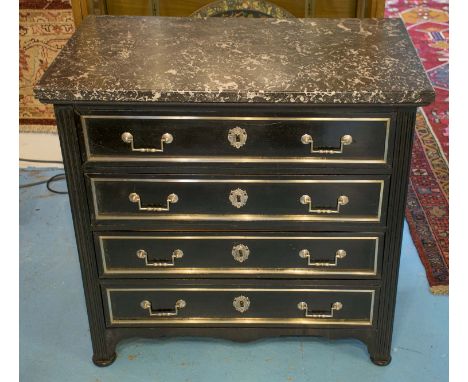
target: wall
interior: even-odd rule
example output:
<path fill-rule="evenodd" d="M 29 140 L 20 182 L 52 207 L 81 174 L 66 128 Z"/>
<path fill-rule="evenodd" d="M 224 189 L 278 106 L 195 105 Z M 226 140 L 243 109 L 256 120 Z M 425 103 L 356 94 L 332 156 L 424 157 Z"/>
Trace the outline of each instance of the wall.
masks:
<path fill-rule="evenodd" d="M 20 158 L 44 160 L 55 160 L 61 161 L 62 159 L 60 149 L 59 139 L 57 134 L 29 133 L 19 133 L 19 148 Z M 49 163 L 23 162 L 22 161 L 18 164 L 22 167 L 27 167 L 31 166 L 38 167 L 62 167 L 62 164 Z"/>

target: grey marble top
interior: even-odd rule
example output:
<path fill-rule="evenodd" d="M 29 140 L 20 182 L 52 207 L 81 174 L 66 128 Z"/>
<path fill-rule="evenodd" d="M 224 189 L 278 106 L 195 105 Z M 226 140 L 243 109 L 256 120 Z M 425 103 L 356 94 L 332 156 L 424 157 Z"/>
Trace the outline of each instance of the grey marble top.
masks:
<path fill-rule="evenodd" d="M 426 104 L 434 100 L 434 93 L 401 20 L 396 19 L 290 19 L 213 18 L 201 19 L 189 18 L 89 16 L 81 25 L 35 87 L 36 96 L 44 102 L 106 101 L 125 102 L 233 102 L 330 104 L 339 103 L 365 104 Z"/>

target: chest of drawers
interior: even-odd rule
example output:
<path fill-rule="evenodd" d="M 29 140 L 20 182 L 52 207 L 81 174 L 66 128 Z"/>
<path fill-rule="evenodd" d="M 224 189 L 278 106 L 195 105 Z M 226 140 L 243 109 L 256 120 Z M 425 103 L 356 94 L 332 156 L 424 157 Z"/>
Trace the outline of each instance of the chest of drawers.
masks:
<path fill-rule="evenodd" d="M 271 336 L 324 336 L 332 339 L 350 337 L 364 341 L 375 364 L 389 364 L 404 207 L 416 106 L 430 103 L 435 96 L 400 20 L 291 20 L 209 19 L 205 20 L 121 17 L 90 17 L 83 23 L 35 88 L 39 100 L 54 104 L 65 167 L 88 312 L 95 363 L 101 367 L 114 362 L 117 342 L 128 337 L 209 336 L 245 341 Z"/>

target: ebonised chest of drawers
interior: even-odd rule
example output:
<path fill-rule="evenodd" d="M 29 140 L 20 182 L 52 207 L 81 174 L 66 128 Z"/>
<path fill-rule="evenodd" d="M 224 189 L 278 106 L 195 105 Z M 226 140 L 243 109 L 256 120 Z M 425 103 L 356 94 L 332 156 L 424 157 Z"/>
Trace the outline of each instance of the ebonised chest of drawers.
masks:
<path fill-rule="evenodd" d="M 400 20 L 319 19 L 315 20 L 138 18 L 139 17 L 88 17 L 35 87 L 38 98 L 55 106 L 88 311 L 95 363 L 103 367 L 113 362 L 118 341 L 127 337 L 210 336 L 246 341 L 268 336 L 323 336 L 331 338 L 354 337 L 366 343 L 373 362 L 381 366 L 389 362 L 405 198 L 416 107 L 430 103 L 435 95 Z"/>

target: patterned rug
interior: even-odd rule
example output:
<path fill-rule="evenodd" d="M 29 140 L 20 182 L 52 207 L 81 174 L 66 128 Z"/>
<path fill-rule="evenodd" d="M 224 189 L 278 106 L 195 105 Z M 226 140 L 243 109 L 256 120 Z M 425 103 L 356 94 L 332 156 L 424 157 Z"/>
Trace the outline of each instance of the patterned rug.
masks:
<path fill-rule="evenodd" d="M 449 25 L 448 0 L 386 0 L 386 17 L 401 17 L 404 21 L 429 77 L 436 91 L 436 101 L 431 105 L 420 109 L 417 118 L 406 213 L 412 237 L 425 268 L 431 291 L 436 294 L 447 294 L 449 287 L 449 172 L 448 168 L 449 146 L 448 132 L 449 108 L 449 64 L 448 59 L 449 37 Z"/>
<path fill-rule="evenodd" d="M 19 124 L 21 132 L 56 132 L 53 108 L 49 105 L 43 105 L 33 96 L 33 86 L 39 79 L 74 31 L 74 23 L 70 0 L 19 0 L 19 47 L 20 51 L 19 74 Z"/>

